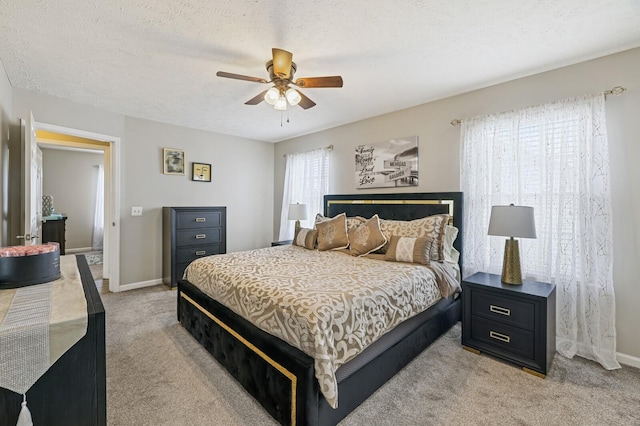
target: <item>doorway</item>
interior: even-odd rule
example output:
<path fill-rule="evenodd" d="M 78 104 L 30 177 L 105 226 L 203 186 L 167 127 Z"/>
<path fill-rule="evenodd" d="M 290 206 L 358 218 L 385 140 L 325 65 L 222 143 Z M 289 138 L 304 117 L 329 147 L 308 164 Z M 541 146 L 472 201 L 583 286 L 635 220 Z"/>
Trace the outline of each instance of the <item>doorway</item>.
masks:
<path fill-rule="evenodd" d="M 119 195 L 120 191 L 119 164 L 120 138 L 101 134 L 44 123 L 36 122 L 36 138 L 38 145 L 63 149 L 89 150 L 103 153 L 104 173 L 104 231 L 103 254 L 103 278 L 108 281 L 108 291 L 115 292 L 120 290 L 119 269 Z"/>

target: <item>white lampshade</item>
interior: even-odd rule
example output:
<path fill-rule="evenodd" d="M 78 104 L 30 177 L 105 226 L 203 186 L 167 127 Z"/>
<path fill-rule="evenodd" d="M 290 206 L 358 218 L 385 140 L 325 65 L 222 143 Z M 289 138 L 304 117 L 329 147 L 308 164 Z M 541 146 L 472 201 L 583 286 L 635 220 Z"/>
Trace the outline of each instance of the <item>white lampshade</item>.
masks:
<path fill-rule="evenodd" d="M 298 104 L 301 100 L 301 96 L 298 91 L 292 88 L 289 88 L 285 93 L 286 98 L 289 103 L 289 104 L 293 106 Z"/>
<path fill-rule="evenodd" d="M 522 238 L 536 238 L 536 234 L 534 216 L 534 211 L 533 207 L 509 205 L 510 206 L 492 206 L 488 235 L 513 237 Z"/>
<path fill-rule="evenodd" d="M 279 91 L 276 87 L 273 87 L 268 90 L 267 91 L 264 96 L 264 100 L 270 105 L 274 105 L 280 96 L 280 92 Z"/>
<path fill-rule="evenodd" d="M 289 204 L 288 219 L 291 220 L 307 220 L 307 206 L 304 204 Z"/>
<path fill-rule="evenodd" d="M 276 101 L 274 105 L 274 109 L 278 110 L 283 111 L 287 109 L 287 101 L 285 97 L 284 96 L 280 96 Z"/>

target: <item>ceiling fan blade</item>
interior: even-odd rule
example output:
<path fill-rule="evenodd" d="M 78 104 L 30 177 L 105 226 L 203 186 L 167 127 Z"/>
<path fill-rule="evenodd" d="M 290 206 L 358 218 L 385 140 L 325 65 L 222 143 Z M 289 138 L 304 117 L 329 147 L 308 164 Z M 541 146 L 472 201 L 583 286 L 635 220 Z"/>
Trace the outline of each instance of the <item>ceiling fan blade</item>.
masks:
<path fill-rule="evenodd" d="M 262 78 L 253 77 L 231 73 L 220 71 L 218 71 L 215 76 L 228 78 L 248 81 L 260 83 L 268 83 L 268 81 Z"/>
<path fill-rule="evenodd" d="M 300 78 L 296 80 L 294 84 L 299 87 L 304 88 L 320 88 L 339 87 L 343 87 L 343 81 L 341 76 L 328 76 L 324 77 L 318 77 Z"/>
<path fill-rule="evenodd" d="M 316 105 L 317 104 L 299 91 L 296 91 L 300 94 L 301 98 L 300 102 L 297 104 L 304 109 L 308 109 Z"/>
<path fill-rule="evenodd" d="M 247 105 L 256 105 L 263 101 L 264 99 L 265 93 L 266 95 L 267 90 L 266 90 L 262 92 L 246 102 L 244 103 Z"/>
<path fill-rule="evenodd" d="M 281 78 L 286 79 L 290 78 L 291 65 L 292 61 L 292 53 L 281 49 L 276 48 L 272 48 L 273 62 L 273 74 Z"/>

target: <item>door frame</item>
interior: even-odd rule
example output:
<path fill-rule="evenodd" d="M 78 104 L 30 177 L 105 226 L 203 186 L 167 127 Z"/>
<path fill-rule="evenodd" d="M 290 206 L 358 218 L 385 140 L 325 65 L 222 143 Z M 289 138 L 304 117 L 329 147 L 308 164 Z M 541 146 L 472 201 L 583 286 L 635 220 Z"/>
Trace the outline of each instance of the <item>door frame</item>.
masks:
<path fill-rule="evenodd" d="M 120 291 L 120 223 L 119 219 L 120 205 L 120 187 L 121 181 L 120 164 L 121 138 L 114 136 L 35 121 L 34 127 L 38 130 L 51 132 L 109 143 L 109 150 L 104 150 L 105 176 L 105 182 L 109 182 L 109 193 L 105 192 L 104 238 L 105 253 L 105 275 L 109 281 L 109 291 L 114 292 Z M 59 143 L 64 146 L 64 141 Z"/>

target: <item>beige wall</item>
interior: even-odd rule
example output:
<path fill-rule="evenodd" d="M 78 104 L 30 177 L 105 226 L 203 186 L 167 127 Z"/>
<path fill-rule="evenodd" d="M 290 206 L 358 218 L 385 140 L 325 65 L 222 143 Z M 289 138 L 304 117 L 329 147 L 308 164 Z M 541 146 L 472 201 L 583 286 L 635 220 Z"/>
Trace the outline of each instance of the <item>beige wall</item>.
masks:
<path fill-rule="evenodd" d="M 278 235 L 284 173 L 284 154 L 334 144 L 331 192 L 338 193 L 394 192 L 394 190 L 355 190 L 354 177 L 354 147 L 359 144 L 383 141 L 391 138 L 413 135 L 419 135 L 419 186 L 400 190 L 404 192 L 445 191 L 459 191 L 459 127 L 451 126 L 450 120 L 507 110 L 590 93 L 597 93 L 621 84 L 629 90 L 621 96 L 607 98 L 607 111 L 611 166 L 614 231 L 614 281 L 617 310 L 616 318 L 618 338 L 617 350 L 621 353 L 640 358 L 640 340 L 637 329 L 640 319 L 640 284 L 640 184 L 640 168 L 637 163 L 640 158 L 640 119 L 640 48 L 475 91 L 286 141 L 276 144 L 274 159 L 275 193 L 274 208 L 274 236 Z"/>
<path fill-rule="evenodd" d="M 269 246 L 272 234 L 273 188 L 273 144 L 217 134 L 139 119 L 127 118 L 123 156 L 122 214 L 121 251 L 129 245 L 138 247 L 140 252 L 129 251 L 129 255 L 150 266 L 146 269 L 138 268 L 134 275 L 128 275 L 129 282 L 137 282 L 160 277 L 162 256 L 160 227 L 162 219 L 161 210 L 162 206 L 227 206 L 227 252 L 237 251 Z M 162 150 L 165 146 L 184 150 L 187 164 L 186 176 L 162 175 Z M 193 161 L 212 164 L 212 183 L 190 181 L 191 165 Z M 130 215 L 131 206 L 143 206 L 144 212 L 143 217 L 134 217 Z"/>
<path fill-rule="evenodd" d="M 66 222 L 66 250 L 85 248 L 90 248 L 92 244 L 93 226 L 98 169 L 96 165 L 103 165 L 103 152 L 96 153 L 46 148 L 41 148 L 43 155 L 43 195 L 52 195 L 56 212 L 66 214 L 68 218 Z"/>
<path fill-rule="evenodd" d="M 271 240 L 273 217 L 273 144 L 138 119 L 85 106 L 36 92 L 13 89 L 13 116 L 17 120 L 32 111 L 37 121 L 121 138 L 120 249 L 120 284 L 125 285 L 161 279 L 161 206 L 190 206 L 227 205 L 227 249 L 233 251 L 268 246 Z M 193 160 L 213 164 L 213 183 L 192 182 L 187 176 L 162 175 L 161 151 L 164 146 L 186 150 L 188 171 Z M 133 218 L 130 214 L 132 206 L 143 206 L 143 216 Z"/>
<path fill-rule="evenodd" d="M 9 145 L 8 136 L 12 114 L 12 89 L 4 68 L 2 61 L 0 59 L 0 171 L 0 246 L 7 245 L 8 221 L 9 214 L 8 211 L 9 205 L 8 201 L 9 187 L 9 178 L 8 174 L 9 168 L 9 153 L 8 149 Z"/>

